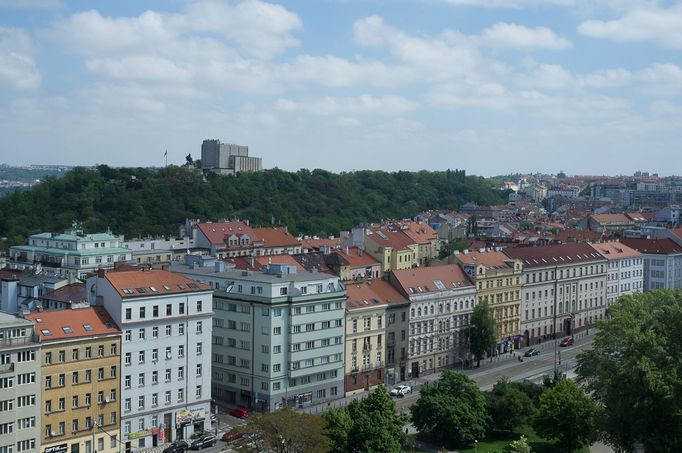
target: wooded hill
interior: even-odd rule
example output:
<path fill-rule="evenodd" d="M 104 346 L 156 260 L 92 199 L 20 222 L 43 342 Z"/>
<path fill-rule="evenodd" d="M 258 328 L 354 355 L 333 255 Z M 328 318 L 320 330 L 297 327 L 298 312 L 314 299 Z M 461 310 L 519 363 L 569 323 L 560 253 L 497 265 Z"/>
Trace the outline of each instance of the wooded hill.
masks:
<path fill-rule="evenodd" d="M 77 219 L 87 232 L 102 232 L 108 227 L 115 233 L 131 237 L 142 235 L 176 235 L 180 224 L 187 218 L 216 219 L 237 217 L 251 220 L 252 225 L 285 225 L 295 234 L 336 234 L 362 222 L 378 221 L 385 218 L 408 218 L 425 209 L 455 209 L 469 200 L 484 205 L 501 203 L 503 194 L 482 177 L 466 176 L 464 171 L 408 172 L 361 171 L 337 174 L 322 170 L 288 172 L 276 169 L 255 173 L 242 173 L 235 176 L 203 175 L 194 168 L 172 166 L 162 169 L 127 168 L 115 169 L 103 165 L 94 169 L 76 168 L 61 178 L 49 177 L 29 191 L 17 191 L 0 199 L 0 237 L 6 237 L 5 246 L 24 243 L 28 235 L 39 232 L 63 231 Z"/>

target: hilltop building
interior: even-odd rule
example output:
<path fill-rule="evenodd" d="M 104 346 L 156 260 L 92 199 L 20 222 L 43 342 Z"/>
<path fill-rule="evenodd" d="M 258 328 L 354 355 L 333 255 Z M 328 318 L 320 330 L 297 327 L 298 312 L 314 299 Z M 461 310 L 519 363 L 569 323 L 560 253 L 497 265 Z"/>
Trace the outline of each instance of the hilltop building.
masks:
<path fill-rule="evenodd" d="M 262 159 L 258 157 L 249 157 L 248 152 L 248 147 L 239 145 L 222 143 L 218 140 L 204 140 L 201 147 L 201 162 L 202 170 L 209 171 L 225 175 L 234 175 L 240 172 L 256 172 L 262 170 Z"/>

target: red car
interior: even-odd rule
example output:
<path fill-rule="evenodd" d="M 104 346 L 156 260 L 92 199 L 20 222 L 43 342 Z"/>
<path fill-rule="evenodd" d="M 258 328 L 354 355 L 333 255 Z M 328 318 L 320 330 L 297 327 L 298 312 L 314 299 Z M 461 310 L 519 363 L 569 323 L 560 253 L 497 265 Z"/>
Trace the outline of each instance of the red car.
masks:
<path fill-rule="evenodd" d="M 568 336 L 561 340 L 560 345 L 562 347 L 570 346 L 574 344 L 574 339 L 572 336 Z"/>
<path fill-rule="evenodd" d="M 249 417 L 249 413 L 248 409 L 244 408 L 234 408 L 229 412 L 230 414 L 231 415 L 235 417 L 244 419 Z"/>
<path fill-rule="evenodd" d="M 234 433 L 226 432 L 228 433 L 224 433 L 220 440 L 224 441 L 229 442 L 237 440 L 243 437 L 245 435 L 242 433 Z"/>

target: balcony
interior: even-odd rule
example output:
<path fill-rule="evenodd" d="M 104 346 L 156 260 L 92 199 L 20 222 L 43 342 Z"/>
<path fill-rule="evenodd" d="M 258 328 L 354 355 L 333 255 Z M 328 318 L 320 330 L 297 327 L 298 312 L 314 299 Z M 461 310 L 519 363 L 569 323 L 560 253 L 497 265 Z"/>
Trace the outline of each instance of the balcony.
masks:
<path fill-rule="evenodd" d="M 7 348 L 12 348 L 22 346 L 29 346 L 33 344 L 38 344 L 38 335 L 31 335 L 31 336 L 15 338 L 6 338 L 0 341 L 0 349 Z"/>
<path fill-rule="evenodd" d="M 4 364 L 0 365 L 0 374 L 8 373 L 13 372 L 14 368 L 14 363 L 10 363 L 8 364 Z"/>

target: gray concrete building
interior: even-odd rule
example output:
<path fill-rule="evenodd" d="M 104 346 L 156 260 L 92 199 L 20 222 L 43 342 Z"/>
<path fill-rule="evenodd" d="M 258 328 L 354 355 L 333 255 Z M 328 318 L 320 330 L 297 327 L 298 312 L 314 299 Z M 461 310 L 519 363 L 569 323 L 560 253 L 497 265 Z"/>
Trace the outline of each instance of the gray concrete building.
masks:
<path fill-rule="evenodd" d="M 192 265 L 172 265 L 171 270 L 210 285 L 215 289 L 213 297 L 212 395 L 220 404 L 245 407 L 260 411 L 272 411 L 285 406 L 302 407 L 344 397 L 344 325 L 346 288 L 338 277 L 316 272 L 297 273 L 293 265 L 269 265 L 264 272 L 226 270 L 222 261 L 202 267 L 200 262 Z"/>
<path fill-rule="evenodd" d="M 202 170 L 215 172 L 220 174 L 233 175 L 240 172 L 256 172 L 262 170 L 262 159 L 257 157 L 250 157 L 248 154 L 248 147 L 239 145 L 222 143 L 217 139 L 203 141 L 201 149 L 201 162 Z"/>
<path fill-rule="evenodd" d="M 40 362 L 39 343 L 34 331 L 32 322 L 8 314 L 0 313 L 0 453 L 18 453 L 22 452 L 35 453 L 39 452 L 41 417 Z"/>

